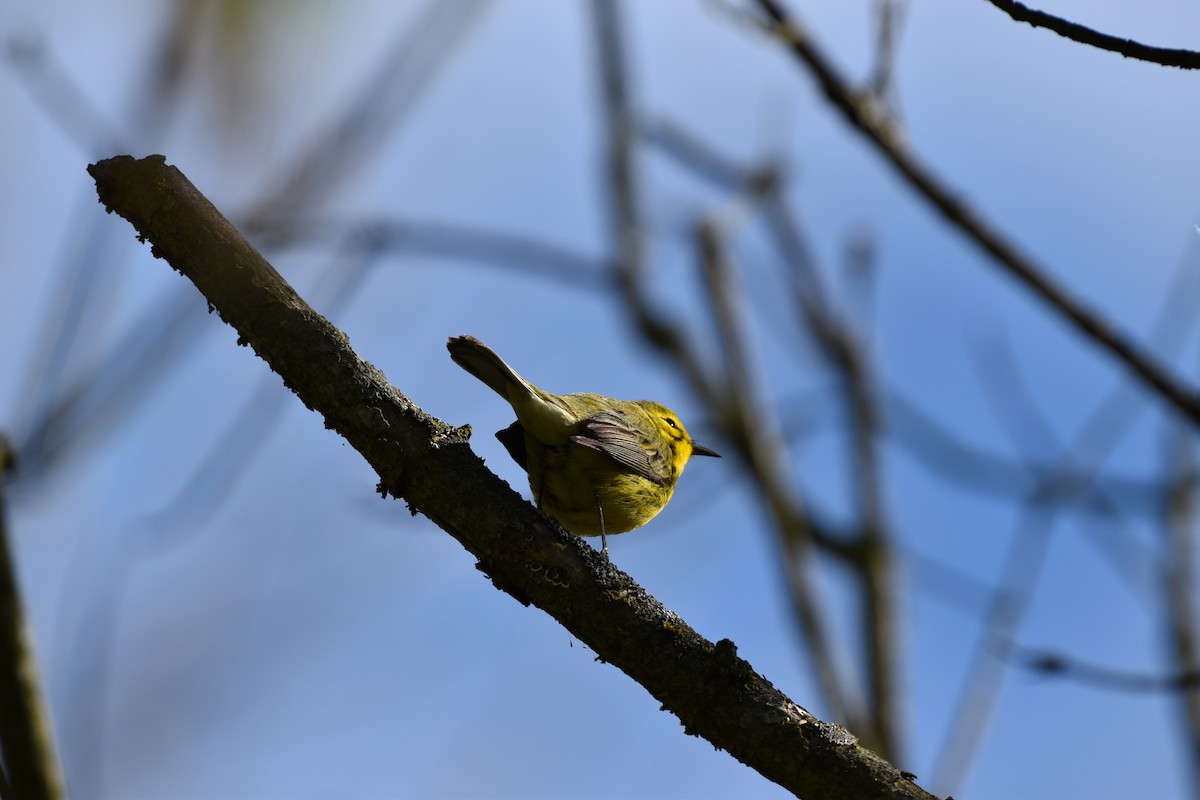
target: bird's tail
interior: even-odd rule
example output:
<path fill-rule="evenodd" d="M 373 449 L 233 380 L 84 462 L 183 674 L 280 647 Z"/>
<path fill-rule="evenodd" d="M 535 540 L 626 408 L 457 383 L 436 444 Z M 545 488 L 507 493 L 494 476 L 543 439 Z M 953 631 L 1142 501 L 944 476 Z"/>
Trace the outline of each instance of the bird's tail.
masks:
<path fill-rule="evenodd" d="M 493 351 L 476 338 L 469 336 L 458 336 L 448 339 L 447 348 L 454 362 L 488 386 L 512 404 L 520 401 L 520 395 L 528 396 L 541 394 Z"/>
<path fill-rule="evenodd" d="M 470 336 L 451 337 L 446 345 L 453 360 L 504 398 L 513 407 L 523 432 L 544 443 L 565 443 L 578 419 L 570 404 L 565 398 L 545 392 L 524 379 L 494 352 L 480 341 Z M 514 455 L 520 464 L 522 459 Z"/>

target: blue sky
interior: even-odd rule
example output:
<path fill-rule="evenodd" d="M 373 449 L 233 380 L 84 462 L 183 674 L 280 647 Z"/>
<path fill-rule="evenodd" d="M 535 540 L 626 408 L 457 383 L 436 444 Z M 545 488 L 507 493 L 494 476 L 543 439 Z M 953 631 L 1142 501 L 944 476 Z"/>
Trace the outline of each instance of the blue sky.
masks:
<path fill-rule="evenodd" d="M 77 797 L 784 797 L 784 791 L 682 729 L 647 693 L 543 615 L 494 590 L 457 543 L 399 503 L 379 501 L 366 464 L 296 401 L 187 285 L 97 204 L 85 164 L 121 149 L 163 153 L 232 218 L 245 217 L 341 111 L 426 7 L 419 3 L 254 3 L 240 41 L 206 15 L 197 23 L 197 57 L 178 102 L 155 128 L 140 110 L 170 6 L 138 0 L 96 4 L 20 0 L 0 11 L 5 148 L 0 158 L 0 236 L 9 257 L 0 273 L 0 427 L 19 442 L 46 392 L 37 361 L 70 286 L 79 286 L 78 335 L 61 363 L 64 382 L 102 363 L 111 376 L 163 333 L 147 314 L 166 308 L 184 342 L 100 423 L 71 432 L 62 462 L 16 481 L 8 512 L 68 778 Z M 848 236 L 870 234 L 876 255 L 870 299 L 836 292 L 864 332 L 879 379 L 973 445 L 1014 457 L 1055 459 L 1124 372 L 940 222 L 837 117 L 784 51 L 718 2 L 625 4 L 636 106 L 747 164 L 778 156 L 788 165 L 788 191 L 830 287 L 847 285 L 839 268 Z M 1166 296 L 1184 308 L 1179 345 L 1158 350 L 1180 374 L 1195 376 L 1194 295 L 1172 289 L 1175 270 L 1196 263 L 1198 76 L 1094 51 L 1008 20 L 983 0 L 911 0 L 896 57 L 897 102 L 908 144 L 1061 283 L 1143 343 Z M 507 0 L 485 5 L 429 85 L 400 98 L 388 125 L 322 153 L 338 169 L 314 211 L 353 227 L 369 220 L 451 224 L 530 237 L 598 262 L 609 252 L 590 18 L 586 4 Z M 523 477 L 491 435 L 512 419 L 499 399 L 448 360 L 447 336 L 476 334 L 544 389 L 656 398 L 675 408 L 701 442 L 722 445 L 676 371 L 640 346 L 612 294 L 592 284 L 546 278 L 482 258 L 447 258 L 412 245 L 366 260 L 318 242 L 265 251 L 279 270 L 408 396 L 445 421 L 474 426 L 474 448 L 502 478 L 524 491 Z M 904 569 L 906 764 L 928 789 L 980 637 L 983 598 L 973 583 L 996 582 L 1015 536 L 1034 529 L 1021 504 L 956 488 L 890 440 L 884 447 L 885 503 Z M 822 715 L 762 507 L 731 458 L 690 465 L 670 507 L 645 530 L 610 541 L 613 561 L 709 639 L 732 638 L 743 656 L 800 704 Z M 986 733 L 956 798 L 1185 797 L 1188 791 L 1177 705 L 1169 694 L 1120 694 L 1008 669 Z M 1136 673 L 1168 671 L 1157 587 L 1137 555 L 1155 552 L 1162 527 L 1145 514 L 1112 519 L 1073 512 L 1056 515 L 1044 534 L 1045 559 L 1018 637 L 1021 644 Z M 809 505 L 836 520 L 851 517 L 848 470 L 827 371 L 795 321 L 777 262 L 758 225 L 749 223 L 734 245 L 749 297 L 763 381 L 788 418 L 815 415 L 814 429 L 791 447 L 798 482 Z M 728 198 L 648 147 L 641 162 L 656 300 L 698 334 L 708 325 L 689 231 Z M 1040 7 L 1106 31 L 1164 46 L 1196 46 L 1200 14 L 1190 3 L 1043 2 Z M 870 74 L 873 2 L 790 4 L 852 79 Z M 1162 406 L 1137 392 L 1129 429 L 1104 463 L 1106 473 L 1152 480 L 1161 474 L 1168 429 Z M 828 569 L 819 581 L 841 621 L 853 619 L 844 577 Z M 1015 445 L 1009 421 L 1028 417 L 1023 392 L 1052 430 Z M 82 98 L 122 144 L 111 145 L 80 110 Z M 1117 569 L 1097 541 L 1132 555 Z M 954 568 L 957 584 L 930 566 L 930 558 Z"/>

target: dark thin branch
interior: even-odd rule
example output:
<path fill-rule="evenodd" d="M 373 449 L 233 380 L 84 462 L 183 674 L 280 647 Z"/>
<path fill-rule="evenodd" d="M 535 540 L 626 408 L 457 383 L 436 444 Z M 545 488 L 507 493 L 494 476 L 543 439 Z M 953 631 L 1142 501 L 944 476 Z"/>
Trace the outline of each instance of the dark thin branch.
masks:
<path fill-rule="evenodd" d="M 5 782 L 12 792 L 12 797 L 22 800 L 50 800 L 63 797 L 64 793 L 52 739 L 50 719 L 39 682 L 38 670 L 20 594 L 7 524 L 3 484 L 15 465 L 15 456 L 6 438 L 0 436 L 0 747 L 2 751 Z"/>
<path fill-rule="evenodd" d="M 824 312 L 825 298 L 808 248 L 795 224 L 794 214 L 782 205 L 780 170 L 769 165 L 749 169 L 721 154 L 687 130 L 665 117 L 651 121 L 639 120 L 638 130 L 643 141 L 722 191 L 734 191 L 748 185 L 762 190 L 756 193 L 781 254 L 790 267 L 799 272 L 802 307 L 816 312 L 803 315 L 818 328 L 813 335 L 833 335 L 842 324 Z M 1053 473 L 1064 473 L 1064 467 L 1046 461 L 1018 460 L 968 444 L 951 433 L 939 421 L 893 389 L 883 387 L 881 400 L 884 414 L 883 430 L 923 465 L 952 482 L 974 490 L 1011 498 Z M 1105 493 L 1140 511 L 1158 513 L 1161 496 L 1158 483 L 1133 477 L 1101 476 L 1095 478 L 1096 492 Z M 1174 286 L 1167 294 L 1168 302 L 1187 303 L 1196 291 L 1184 279 L 1194 271 L 1187 263 L 1181 264 Z M 1166 338 L 1166 322 L 1183 318 L 1183 313 L 1168 314 L 1165 308 L 1151 338 L 1155 341 Z M 789 440 L 796 439 L 795 419 L 785 420 Z M 1062 499 L 1082 502 L 1086 510 L 1088 496 Z M 1065 482 L 1083 486 L 1089 482 L 1081 478 Z M 784 408 L 796 408 L 795 400 L 779 404 Z M 1177 342 L 1180 337 L 1176 331 L 1171 340 Z"/>
<path fill-rule="evenodd" d="M 1125 57 L 1182 69 L 1200 69 L 1200 52 L 1183 49 L 1164 48 L 1142 44 L 1138 42 L 1098 32 L 1082 25 L 1040 11 L 1034 10 L 1015 0 L 986 0 L 1016 21 L 1027 23 L 1034 27 L 1042 27 L 1076 42 L 1119 54 Z"/>
<path fill-rule="evenodd" d="M 1194 425 L 1200 425 L 1200 401 L 1195 390 L 1171 375 L 1154 356 L 1146 352 L 1050 278 L 1050 272 L 1018 249 L 905 147 L 895 121 L 871 93 L 853 89 L 800 25 L 787 15 L 777 0 L 756 0 L 770 20 L 770 30 L 788 46 L 791 52 L 812 74 L 831 103 L 853 127 L 867 138 L 905 179 L 956 228 L 990 256 L 996 264 L 1040 297 L 1083 334 L 1102 347 L 1123 364 L 1147 386 L 1172 405 Z"/>
<path fill-rule="evenodd" d="M 470 432 L 428 416 L 351 349 L 347 337 L 312 309 L 183 175 L 160 156 L 139 160 L 121 156 L 90 166 L 103 204 L 127 217 L 156 254 L 190 279 L 215 309 L 306 404 L 360 452 L 380 477 L 379 492 L 400 498 L 448 532 L 479 560 L 477 565 L 502 591 L 548 612 L 603 659 L 625 671 L 682 720 L 687 732 L 702 736 L 798 796 L 809 798 L 931 798 L 904 774 L 861 746 L 840 727 L 821 722 L 784 696 L 737 655 L 732 641 L 708 642 L 577 537 L 565 533 L 487 469 L 466 443 Z"/>

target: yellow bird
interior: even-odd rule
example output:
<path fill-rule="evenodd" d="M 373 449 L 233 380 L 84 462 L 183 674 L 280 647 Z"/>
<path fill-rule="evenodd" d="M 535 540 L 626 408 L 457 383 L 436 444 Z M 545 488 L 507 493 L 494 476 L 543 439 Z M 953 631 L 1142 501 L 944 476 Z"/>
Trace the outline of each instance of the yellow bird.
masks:
<path fill-rule="evenodd" d="M 720 457 L 717 453 L 694 442 L 671 409 L 650 400 L 622 401 L 592 393 L 552 395 L 526 381 L 485 344 L 470 336 L 451 337 L 446 345 L 453 360 L 504 398 L 514 409 L 518 421 L 495 435 L 518 464 L 527 471 L 535 504 L 573 534 L 602 537 L 602 551 L 607 555 L 606 533 L 624 533 L 645 524 L 662 510 L 673 495 L 675 485 L 691 455 Z"/>

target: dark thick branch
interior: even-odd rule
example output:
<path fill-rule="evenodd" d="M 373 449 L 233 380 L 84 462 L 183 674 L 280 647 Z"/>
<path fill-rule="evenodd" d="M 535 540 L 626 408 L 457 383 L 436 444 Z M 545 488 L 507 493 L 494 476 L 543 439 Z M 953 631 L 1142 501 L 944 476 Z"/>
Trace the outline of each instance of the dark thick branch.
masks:
<path fill-rule="evenodd" d="M 423 513 L 463 544 L 498 588 L 549 613 L 602 658 L 628 673 L 683 722 L 686 732 L 703 737 L 787 789 L 806 798 L 931 798 L 904 774 L 858 744 L 839 727 L 821 722 L 783 695 L 739 657 L 732 642 L 709 643 L 579 539 L 565 533 L 487 470 L 467 444 L 469 429 L 450 426 L 424 413 L 353 352 L 345 335 L 314 311 L 182 174 L 159 155 L 140 160 L 122 155 L 90 166 L 102 203 L 129 220 L 154 251 L 195 284 L 215 311 L 279 374 L 290 389 L 363 455 L 380 476 L 380 492 L 405 499 L 413 511 Z"/>
<path fill-rule="evenodd" d="M 1040 297 L 1079 331 L 1106 350 L 1129 369 L 1146 386 L 1170 403 L 1194 425 L 1200 425 L 1200 402 L 1195 391 L 1173 376 L 1152 356 L 1055 282 L 1044 267 L 1022 252 L 939 178 L 902 143 L 898 127 L 885 109 L 871 94 L 854 90 L 798 23 L 791 19 L 776 0 L 756 0 L 769 19 L 771 29 L 815 78 L 828 99 L 844 118 L 882 153 L 888 161 L 944 218 L 993 259 L 995 263 Z"/>
<path fill-rule="evenodd" d="M 986 0 L 994 6 L 1007 14 L 1014 20 L 1027 23 L 1034 27 L 1045 28 L 1073 41 L 1116 53 L 1126 57 L 1182 69 L 1200 69 L 1200 52 L 1183 49 L 1160 48 L 1102 33 L 1081 25 L 1040 11 L 1034 10 L 1015 0 Z"/>

